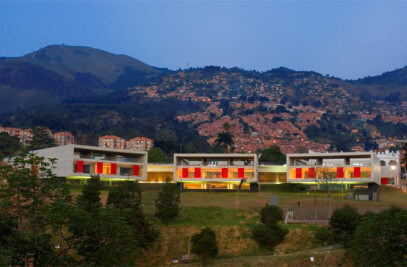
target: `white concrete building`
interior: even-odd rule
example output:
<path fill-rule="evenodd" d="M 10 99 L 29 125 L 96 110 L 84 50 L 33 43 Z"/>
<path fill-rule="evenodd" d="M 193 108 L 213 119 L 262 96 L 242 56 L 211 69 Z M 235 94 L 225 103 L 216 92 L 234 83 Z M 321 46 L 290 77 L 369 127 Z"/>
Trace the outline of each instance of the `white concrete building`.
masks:
<path fill-rule="evenodd" d="M 55 158 L 57 161 L 54 171 L 57 177 L 65 177 L 70 180 L 78 179 L 82 181 L 92 175 L 99 174 L 102 181 L 135 180 L 147 180 L 147 153 L 140 151 L 134 151 L 118 149 L 103 148 L 91 146 L 77 145 L 71 144 L 63 146 L 44 149 L 34 151 L 35 154 L 46 158 Z"/>
<path fill-rule="evenodd" d="M 237 187 L 244 178 L 246 182 L 241 185 L 246 189 L 250 188 L 250 186 L 257 186 L 258 177 L 257 170 L 257 154 L 239 154 L 174 154 L 174 159 L 173 180 L 177 182 L 182 182 L 185 189 L 233 189 Z"/>
<path fill-rule="evenodd" d="M 401 184 L 401 180 L 400 182 L 401 176 L 400 155 L 400 151 L 394 152 L 390 152 L 389 150 L 385 150 L 385 152 L 377 152 L 375 153 L 377 157 L 378 157 L 380 161 L 381 171 L 381 184 L 386 185 L 400 186 Z"/>

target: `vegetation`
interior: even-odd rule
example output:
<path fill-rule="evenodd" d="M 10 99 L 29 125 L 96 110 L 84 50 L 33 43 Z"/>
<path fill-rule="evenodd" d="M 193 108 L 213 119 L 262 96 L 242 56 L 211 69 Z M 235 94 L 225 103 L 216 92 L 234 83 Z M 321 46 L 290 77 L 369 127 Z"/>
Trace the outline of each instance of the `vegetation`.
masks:
<path fill-rule="evenodd" d="M 354 261 L 356 265 L 375 266 L 405 266 L 407 263 L 405 256 L 407 253 L 407 211 L 396 207 L 392 207 L 377 214 L 369 213 L 363 216 L 360 220 L 360 222 L 356 229 L 349 247 L 347 251 L 348 255 Z"/>
<path fill-rule="evenodd" d="M 165 162 L 167 158 L 167 154 L 160 149 L 162 148 L 156 147 L 152 147 L 148 152 L 148 162 L 151 163 L 161 163 Z"/>
<path fill-rule="evenodd" d="M 286 162 L 286 157 L 281 151 L 279 146 L 275 145 L 268 147 L 268 149 L 261 150 L 261 155 L 259 159 L 259 161 L 263 162 L 267 162 L 280 163 Z"/>
<path fill-rule="evenodd" d="M 233 138 L 234 136 L 228 132 L 222 131 L 224 132 L 218 133 L 217 138 L 215 141 L 215 145 L 218 146 L 222 147 L 223 151 L 226 152 L 230 151 L 233 152 L 234 146 L 233 148 L 234 143 Z"/>
<path fill-rule="evenodd" d="M 277 222 L 283 220 L 283 212 L 281 208 L 277 206 L 273 205 L 266 204 L 260 211 L 260 219 L 263 224 L 267 226 L 273 225 L 279 223 Z"/>
<path fill-rule="evenodd" d="M 21 149 L 21 145 L 18 138 L 14 136 L 11 136 L 7 133 L 0 133 L 0 160 L 1 162 L 4 157 L 9 157 L 14 155 Z"/>
<path fill-rule="evenodd" d="M 335 210 L 330 218 L 329 222 L 332 232 L 334 240 L 340 243 L 346 247 L 348 247 L 353 238 L 353 234 L 358 226 L 360 216 L 357 209 L 348 205 L 346 205 L 341 208 L 335 209 Z"/>
<path fill-rule="evenodd" d="M 63 188 L 56 188 L 56 179 L 52 172 L 52 167 L 55 161 L 45 161 L 44 159 L 31 154 L 24 153 L 20 156 L 15 157 L 10 165 L 0 165 L 0 242 L 0 259 L 1 265 L 26 265 L 30 262 L 35 265 L 61 264 L 63 261 L 59 254 L 65 251 L 58 252 L 55 248 L 56 245 L 52 239 L 54 235 L 60 237 L 57 230 L 59 226 L 58 221 L 54 221 L 52 218 L 62 214 L 57 211 L 53 214 L 53 207 L 57 206 L 61 203 L 70 202 L 70 196 Z M 46 182 L 41 182 L 40 177 L 46 180 Z"/>
<path fill-rule="evenodd" d="M 204 228 L 198 233 L 192 236 L 191 241 L 192 244 L 191 251 L 201 257 L 203 261 L 203 264 L 206 265 L 207 261 L 208 258 L 212 258 L 216 256 L 218 253 L 218 243 L 216 239 L 216 235 L 214 231 L 210 228 Z"/>
<path fill-rule="evenodd" d="M 141 257 L 144 249 L 148 249 L 157 238 L 158 234 L 146 220 L 141 208 L 141 192 L 137 190 L 137 185 L 123 183 L 124 187 L 116 189 L 119 193 L 113 193 L 108 205 L 104 207 L 101 203 L 100 193 L 101 183 L 98 176 L 92 177 L 82 191 L 75 204 L 69 191 L 64 185 L 60 185 L 52 172 L 54 160 L 47 161 L 40 157 L 26 153 L 13 158 L 11 165 L 0 165 L 0 210 L 2 215 L 0 219 L 0 264 L 5 265 L 27 265 L 31 264 L 36 266 L 61 265 L 133 265 L 136 259 Z"/>
<path fill-rule="evenodd" d="M 260 211 L 260 219 L 263 224 L 256 225 L 252 230 L 252 237 L 260 246 L 268 248 L 272 248 L 283 241 L 285 237 L 288 233 L 287 229 L 281 227 L 281 226 L 277 223 L 283 219 L 283 211 L 277 206 L 266 204 Z"/>
<path fill-rule="evenodd" d="M 181 209 L 180 206 L 180 192 L 176 185 L 170 183 L 169 179 L 167 179 L 165 184 L 162 187 L 162 191 L 158 193 L 157 198 L 155 201 L 156 207 L 157 210 L 155 214 L 163 223 L 168 224 L 169 221 L 177 217 Z"/>
<path fill-rule="evenodd" d="M 47 131 L 45 127 L 40 126 L 36 126 L 36 127 L 31 128 L 32 139 L 29 143 L 27 149 L 31 150 L 35 150 L 47 148 L 56 146 L 55 142 L 51 134 Z"/>

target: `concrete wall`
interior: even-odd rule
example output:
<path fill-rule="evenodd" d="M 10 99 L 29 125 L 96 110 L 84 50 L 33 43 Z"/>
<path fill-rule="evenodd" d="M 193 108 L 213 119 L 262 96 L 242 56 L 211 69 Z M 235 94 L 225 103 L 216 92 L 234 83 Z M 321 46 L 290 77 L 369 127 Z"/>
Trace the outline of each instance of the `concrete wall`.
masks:
<path fill-rule="evenodd" d="M 57 160 L 56 163 L 54 171 L 55 175 L 59 177 L 65 177 L 71 175 L 73 172 L 73 156 L 74 146 L 72 145 L 68 145 L 64 146 L 55 147 L 44 149 L 34 151 L 35 154 L 39 156 L 43 157 L 47 159 L 51 158 L 55 158 Z"/>

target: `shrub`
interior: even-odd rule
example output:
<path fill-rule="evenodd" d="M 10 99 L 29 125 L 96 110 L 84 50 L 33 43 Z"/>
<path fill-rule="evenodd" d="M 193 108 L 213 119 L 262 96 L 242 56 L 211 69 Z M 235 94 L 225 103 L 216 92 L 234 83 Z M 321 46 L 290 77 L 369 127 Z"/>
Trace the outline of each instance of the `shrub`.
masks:
<path fill-rule="evenodd" d="M 278 221 L 283 220 L 283 212 L 281 208 L 277 206 L 267 204 L 260 210 L 261 222 L 264 224 L 268 226 L 272 225 L 277 224 Z"/>
<path fill-rule="evenodd" d="M 331 243 L 332 241 L 332 233 L 330 229 L 331 228 L 325 227 L 319 227 L 315 232 L 315 238 L 319 241 L 323 242 L 324 243 Z"/>
<path fill-rule="evenodd" d="M 212 229 L 208 228 L 203 228 L 200 233 L 193 235 L 191 239 L 192 245 L 191 251 L 199 256 L 203 261 L 204 265 L 206 265 L 207 259 L 209 257 L 213 258 L 214 257 L 218 254 L 218 244 L 216 238 L 216 234 Z"/>
<path fill-rule="evenodd" d="M 168 178 L 163 187 L 161 192 L 159 192 L 155 201 L 156 209 L 157 207 L 157 212 L 155 213 L 156 217 L 160 219 L 163 223 L 168 224 L 169 221 L 177 217 L 181 209 L 180 206 L 180 193 L 175 185 L 170 183 Z"/>
<path fill-rule="evenodd" d="M 360 216 L 356 208 L 346 205 L 341 208 L 336 209 L 333 213 L 330 219 L 329 223 L 332 231 L 333 237 L 335 241 L 339 242 L 346 247 L 348 246 L 354 232 L 358 224 Z"/>
<path fill-rule="evenodd" d="M 385 210 L 378 214 L 370 213 L 361 217 L 360 222 L 355 232 L 349 248 L 347 249 L 347 253 L 353 260 L 355 265 L 374 266 L 392 266 L 396 265 L 403 266 L 407 266 L 407 260 L 405 256 L 407 253 L 407 211 L 393 207 L 391 209 Z"/>
<path fill-rule="evenodd" d="M 252 237 L 261 247 L 272 248 L 276 245 L 282 242 L 287 234 L 288 234 L 288 230 L 284 228 L 283 228 L 277 224 L 267 225 L 263 225 L 259 224 L 252 229 Z"/>

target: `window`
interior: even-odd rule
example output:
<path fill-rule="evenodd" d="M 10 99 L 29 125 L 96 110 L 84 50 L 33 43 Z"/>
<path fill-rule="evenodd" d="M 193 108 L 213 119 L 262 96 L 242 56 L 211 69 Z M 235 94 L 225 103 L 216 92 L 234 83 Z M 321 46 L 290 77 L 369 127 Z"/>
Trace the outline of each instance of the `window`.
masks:
<path fill-rule="evenodd" d="M 382 160 L 380 162 L 380 166 L 386 166 L 386 162 Z"/>

